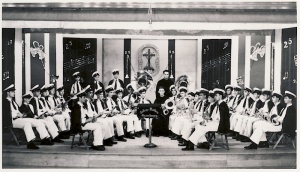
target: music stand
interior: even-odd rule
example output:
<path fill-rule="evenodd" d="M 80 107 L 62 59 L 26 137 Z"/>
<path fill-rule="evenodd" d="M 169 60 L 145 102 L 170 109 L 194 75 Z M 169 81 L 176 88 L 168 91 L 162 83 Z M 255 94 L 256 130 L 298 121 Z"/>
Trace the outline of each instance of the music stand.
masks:
<path fill-rule="evenodd" d="M 145 144 L 144 147 L 149 148 L 153 148 L 158 146 L 153 143 L 151 142 L 152 134 L 152 128 L 150 119 L 153 118 L 157 118 L 159 113 L 159 108 L 161 108 L 161 104 L 138 104 L 137 109 L 137 114 L 138 118 L 149 118 L 149 143 Z"/>

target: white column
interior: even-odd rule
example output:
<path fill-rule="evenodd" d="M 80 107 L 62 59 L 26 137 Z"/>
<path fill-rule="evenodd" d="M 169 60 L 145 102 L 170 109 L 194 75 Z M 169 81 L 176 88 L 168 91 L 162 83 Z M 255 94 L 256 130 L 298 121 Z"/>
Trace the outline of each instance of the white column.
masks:
<path fill-rule="evenodd" d="M 236 78 L 237 80 L 238 74 L 238 50 L 239 46 L 237 45 L 239 45 L 238 41 L 239 43 L 239 38 L 238 36 L 234 36 L 232 37 L 231 54 L 231 84 L 236 85 L 237 85 Z"/>
<path fill-rule="evenodd" d="M 270 89 L 270 85 L 271 71 L 271 45 L 272 47 L 271 42 L 271 36 L 265 36 L 266 53 L 265 54 L 265 79 L 264 83 L 265 83 L 264 87 L 267 89 Z"/>
<path fill-rule="evenodd" d="M 200 89 L 202 85 L 201 86 L 202 76 L 202 40 L 203 40 L 202 38 L 198 38 L 197 45 L 197 64 L 196 79 L 197 77 L 196 85 L 196 89 Z"/>
<path fill-rule="evenodd" d="M 281 91 L 280 86 L 281 88 L 281 65 L 282 47 L 282 29 L 276 29 L 275 32 L 275 51 L 274 68 L 274 91 Z"/>
<path fill-rule="evenodd" d="M 103 66 L 102 68 L 103 62 L 103 58 L 102 54 L 104 53 L 102 53 L 103 47 L 103 42 L 102 40 L 104 39 L 100 38 L 97 38 L 97 54 L 96 65 L 96 69 L 100 74 L 100 75 L 102 78 L 103 81 L 103 69 L 102 71 Z"/>
<path fill-rule="evenodd" d="M 30 42 L 30 33 L 26 33 L 25 36 L 25 90 L 28 91 L 31 89 L 31 60 L 30 45 L 31 47 Z"/>
<path fill-rule="evenodd" d="M 16 101 L 20 106 L 22 102 L 22 66 L 22 29 L 20 28 L 16 28 L 15 31 L 15 49 L 14 47 L 15 55 L 15 66 L 14 70 L 15 76 L 15 88 L 16 86 L 15 97 Z"/>
<path fill-rule="evenodd" d="M 57 81 L 55 82 L 57 82 L 57 86 L 63 85 L 63 34 L 56 34 L 56 75 L 60 76 L 59 77 Z"/>
<path fill-rule="evenodd" d="M 246 36 L 245 39 L 245 77 L 244 86 L 246 86 L 250 87 L 250 65 L 251 61 L 250 56 L 251 38 L 251 36 Z"/>
<path fill-rule="evenodd" d="M 44 63 L 45 67 L 44 65 L 45 73 L 45 85 L 51 84 L 50 83 L 50 59 L 49 55 L 50 49 L 49 51 L 50 47 L 50 42 L 49 38 L 50 40 L 49 36 L 50 37 L 49 33 L 44 33 L 44 43 L 45 59 L 45 65 Z"/>

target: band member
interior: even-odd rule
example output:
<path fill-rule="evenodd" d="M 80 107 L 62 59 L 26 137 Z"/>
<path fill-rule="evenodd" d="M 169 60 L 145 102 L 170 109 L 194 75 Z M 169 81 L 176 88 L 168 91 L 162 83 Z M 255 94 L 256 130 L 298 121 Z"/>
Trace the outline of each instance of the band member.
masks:
<path fill-rule="evenodd" d="M 56 97 L 57 104 L 59 104 L 62 109 L 63 116 L 67 119 L 69 117 L 70 119 L 70 116 L 71 110 L 69 109 L 68 102 L 72 100 L 74 100 L 77 98 L 74 96 L 72 97 L 66 102 L 64 98 L 64 86 L 62 85 L 63 86 L 58 86 L 57 89 L 57 99 Z M 70 122 L 69 125 L 67 120 L 64 122 L 66 122 L 66 126 L 67 130 L 70 130 Z"/>
<path fill-rule="evenodd" d="M 93 103 L 93 98 L 94 96 L 93 91 L 90 87 L 89 84 L 84 91 L 85 91 L 86 95 L 86 100 L 84 104 L 83 104 L 86 108 L 86 110 L 88 117 L 93 118 L 95 118 L 94 122 L 99 124 L 100 125 L 102 129 L 102 133 L 104 140 L 104 145 L 107 146 L 112 146 L 111 139 L 113 137 L 114 133 L 111 133 L 109 127 L 109 123 L 105 120 L 102 118 L 97 118 L 98 116 L 98 114 L 95 107 Z"/>
<path fill-rule="evenodd" d="M 83 106 L 86 101 L 86 96 L 85 90 L 83 90 L 77 94 L 78 100 L 77 104 L 72 108 L 71 117 L 71 128 L 72 132 L 79 132 L 83 130 L 89 130 L 93 131 L 94 139 L 92 147 L 94 150 L 103 151 L 106 149 L 103 145 L 103 135 L 101 125 L 98 124 L 100 123 L 95 123 L 95 118 L 91 117 L 88 116 L 88 114 L 87 109 Z"/>
<path fill-rule="evenodd" d="M 82 83 L 80 81 L 80 72 L 76 72 L 72 74 L 73 78 L 74 76 L 75 82 L 73 85 L 72 83 L 70 95 L 72 96 L 76 94 L 82 90 L 83 88 Z"/>
<path fill-rule="evenodd" d="M 172 140 L 177 140 L 181 139 L 181 133 L 183 126 L 184 122 L 190 120 L 191 118 L 190 114 L 188 113 L 189 103 L 188 103 L 186 98 L 187 88 L 185 87 L 179 87 L 180 97 L 177 103 L 176 104 L 176 109 L 174 113 L 177 113 L 177 117 L 174 122 L 174 124 L 172 127 L 172 132 L 176 135 L 170 139 Z M 192 102 L 190 105 L 192 106 Z"/>
<path fill-rule="evenodd" d="M 139 98 L 135 101 L 135 103 L 140 104 L 151 104 L 151 101 L 145 98 L 146 94 L 146 87 L 140 87 L 138 90 L 139 94 L 140 94 Z M 152 119 L 150 119 L 150 126 L 149 123 L 149 118 L 146 118 L 145 120 L 146 126 L 145 124 L 146 132 L 146 137 L 150 136 L 149 135 L 149 130 L 151 124 L 152 126 Z"/>
<path fill-rule="evenodd" d="M 168 136 L 169 132 L 168 130 L 169 114 L 164 115 L 162 110 L 161 112 L 160 110 L 160 114 L 157 119 L 153 119 L 152 123 L 153 129 L 153 136 Z M 160 105 L 165 106 L 165 103 L 168 98 L 168 97 L 165 96 L 165 91 L 164 87 L 161 86 L 158 91 L 159 91 L 159 97 L 156 97 L 154 104 L 162 104 Z"/>
<path fill-rule="evenodd" d="M 240 140 L 242 139 L 241 135 L 243 135 L 245 128 L 247 124 L 247 122 L 246 124 L 248 118 L 254 116 L 259 110 L 260 109 L 264 106 L 264 102 L 263 102 L 260 100 L 261 90 L 255 87 L 253 93 L 254 102 L 250 107 L 247 111 L 246 109 L 245 115 L 244 115 L 237 119 L 236 126 L 234 128 L 235 133 L 236 131 L 236 135 L 231 138 L 235 139 Z"/>
<path fill-rule="evenodd" d="M 99 80 L 101 80 L 100 75 L 98 71 L 95 71 L 92 75 L 92 76 L 94 79 L 93 83 L 90 84 L 92 91 L 94 92 L 99 89 L 105 90 L 103 89 L 105 89 L 103 83 Z M 96 98 L 96 97 L 97 96 L 93 97 Z"/>
<path fill-rule="evenodd" d="M 170 73 L 168 70 L 164 70 L 163 73 L 164 74 L 164 78 L 158 81 L 156 87 L 156 97 L 159 97 L 159 95 L 158 91 L 161 86 L 164 87 L 164 88 L 166 91 L 165 95 L 168 97 L 171 97 L 172 95 L 170 90 L 169 89 L 171 85 L 174 85 L 173 79 L 172 81 L 170 78 L 169 79 Z"/>
<path fill-rule="evenodd" d="M 223 100 L 223 96 L 225 93 L 225 91 L 221 89 L 216 88 L 215 90 L 214 88 L 215 99 L 217 103 L 217 104 L 212 113 L 212 117 L 205 117 L 210 121 L 203 125 L 198 125 L 195 127 L 196 129 L 193 133 L 189 138 L 189 141 L 186 147 L 181 150 L 185 151 L 194 150 L 194 145 L 197 145 L 198 142 L 207 142 L 205 135 L 207 132 L 212 131 L 216 131 L 219 133 L 224 133 L 224 134 L 228 133 L 229 129 L 229 109 L 227 105 Z"/>
<path fill-rule="evenodd" d="M 124 142 L 128 141 L 124 138 L 123 119 L 120 118 L 115 114 L 120 113 L 116 108 L 117 105 L 116 104 L 112 98 L 112 97 L 114 94 L 114 90 L 112 86 L 110 84 L 105 90 L 107 94 L 107 98 L 106 103 L 108 110 L 109 108 L 110 113 L 109 118 L 113 118 L 112 119 L 116 127 L 118 137 L 117 138 L 118 141 L 122 141 Z"/>
<path fill-rule="evenodd" d="M 234 86 L 233 89 L 232 94 L 233 98 L 227 103 L 231 113 L 232 113 L 233 110 L 236 110 L 238 104 L 239 104 L 243 97 L 244 96 L 240 95 L 241 87 L 237 86 Z"/>
<path fill-rule="evenodd" d="M 132 107 L 134 103 L 137 98 L 136 94 L 134 94 L 134 90 L 132 86 L 132 84 L 128 84 L 126 87 L 127 91 L 128 91 L 128 95 L 123 98 L 123 99 L 129 107 Z"/>
<path fill-rule="evenodd" d="M 51 108 L 50 104 L 47 99 L 49 98 L 49 88 L 51 88 L 51 87 L 44 85 L 41 89 L 41 93 L 42 95 L 40 99 L 42 103 L 43 108 L 47 111 L 49 116 L 52 116 L 53 120 L 57 122 L 58 123 L 58 127 L 60 131 L 60 134 L 61 138 L 65 139 L 69 139 L 69 133 L 66 129 L 66 126 L 65 119 L 62 115 L 62 111 L 60 109 L 59 111 L 56 109 Z"/>
<path fill-rule="evenodd" d="M 106 121 L 108 125 L 108 131 L 111 138 L 109 139 L 104 140 L 104 144 L 110 145 L 111 144 L 116 144 L 118 143 L 114 141 L 114 124 L 113 119 L 108 117 L 109 114 L 110 116 L 110 113 L 108 109 L 105 101 L 106 101 L 104 96 L 104 92 L 101 88 L 97 90 L 96 89 L 95 95 L 96 93 L 97 98 L 94 102 L 95 109 L 98 115 L 99 116 L 96 118 L 100 118 Z"/>
<path fill-rule="evenodd" d="M 3 92 L 6 92 L 6 97 L 3 101 L 2 116 L 3 114 L 3 124 L 4 128 L 9 127 L 23 129 L 25 133 L 28 144 L 27 145 L 27 149 L 39 149 L 39 147 L 34 144 L 34 139 L 35 141 L 36 137 L 33 131 L 32 127 L 36 127 L 39 133 L 40 137 L 43 141 L 43 142 L 47 143 L 47 137 L 49 137 L 44 125 L 40 122 L 34 119 L 30 118 L 25 118 L 26 114 L 25 113 L 23 114 L 19 111 L 19 107 L 17 103 L 16 103 L 14 99 L 15 95 L 15 90 L 14 83 L 3 90 Z"/>
<path fill-rule="evenodd" d="M 188 98 L 188 102 L 194 103 L 192 104 L 195 105 L 194 99 L 195 97 L 195 93 L 191 92 L 189 92 L 187 98 Z"/>
<path fill-rule="evenodd" d="M 127 124 L 127 132 L 126 137 L 132 139 L 134 139 L 134 135 L 133 134 L 135 130 L 135 129 L 140 130 L 136 132 L 140 132 L 141 130 L 141 128 L 137 126 L 140 124 L 141 126 L 141 124 L 139 121 L 139 120 L 135 114 L 134 116 L 131 112 L 131 109 L 129 109 L 125 102 L 122 98 L 123 98 L 123 88 L 120 88 L 120 87 L 115 90 L 117 97 L 116 104 L 117 102 L 117 108 L 116 108 L 120 113 L 121 114 L 116 115 L 124 121 L 122 122 L 126 122 Z M 136 126 L 134 128 L 134 124 L 135 122 Z"/>
<path fill-rule="evenodd" d="M 170 133 L 171 133 L 169 137 L 172 138 L 170 137 L 174 137 L 174 135 L 173 135 L 171 130 L 174 122 L 177 116 L 177 115 L 178 114 L 174 113 L 174 109 L 173 108 L 170 112 L 171 116 L 170 114 L 169 121 L 169 127 Z M 170 100 L 171 98 L 174 102 L 176 106 L 177 98 L 177 91 L 175 85 L 171 85 L 170 88 L 169 88 L 172 95 L 170 98 Z"/>
<path fill-rule="evenodd" d="M 231 99 L 233 98 L 232 94 L 233 88 L 234 87 L 230 85 L 226 85 L 225 88 L 226 93 L 224 101 L 226 101 L 224 102 L 228 104 Z"/>
<path fill-rule="evenodd" d="M 245 149 L 257 149 L 258 145 L 261 141 L 265 143 L 262 147 L 268 147 L 267 141 L 266 138 L 266 132 L 278 132 L 282 131 L 282 132 L 287 134 L 293 138 L 295 137 L 296 123 L 296 110 L 294 106 L 292 104 L 292 100 L 296 98 L 295 94 L 289 91 L 285 91 L 284 99 L 284 103 L 286 104 L 285 108 L 282 109 L 278 115 L 274 114 L 274 118 L 272 118 L 272 122 L 268 122 L 266 121 L 261 125 L 256 128 L 250 138 L 252 142 L 250 145 L 245 147 Z"/>
<path fill-rule="evenodd" d="M 30 91 L 31 91 L 34 97 L 31 99 L 30 103 L 33 107 L 34 111 L 33 109 L 34 116 L 33 118 L 37 119 L 42 122 L 43 122 L 47 129 L 51 137 L 53 142 L 63 143 L 65 141 L 63 141 L 59 138 L 67 138 L 62 134 L 59 135 L 58 132 L 59 131 L 55 123 L 54 122 L 52 115 L 51 117 L 50 115 L 46 108 L 44 107 L 42 102 L 40 99 L 40 93 L 41 87 L 40 89 L 39 85 L 35 85 Z"/>
<path fill-rule="evenodd" d="M 110 81 L 109 81 L 108 85 L 112 85 L 113 89 L 116 90 L 118 88 L 124 88 L 122 89 L 126 88 L 124 86 L 124 82 L 120 79 L 119 78 L 119 71 L 118 69 L 114 69 L 112 72 L 114 79 L 113 79 Z"/>
<path fill-rule="evenodd" d="M 66 110 L 62 108 L 62 104 L 60 103 L 59 102 L 55 96 L 55 91 L 56 93 L 55 89 L 54 84 L 50 84 L 49 87 L 49 93 L 48 100 L 50 107 L 50 109 L 54 109 L 53 110 L 61 112 L 61 113 L 64 118 L 66 129 L 68 131 L 70 130 L 70 111 L 66 111 Z M 68 133 L 70 132 L 66 132 Z"/>

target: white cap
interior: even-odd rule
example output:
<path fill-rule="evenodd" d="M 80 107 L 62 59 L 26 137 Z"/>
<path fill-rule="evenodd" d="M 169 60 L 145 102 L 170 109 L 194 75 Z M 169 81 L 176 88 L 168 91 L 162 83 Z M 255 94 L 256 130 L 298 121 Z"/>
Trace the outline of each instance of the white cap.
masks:
<path fill-rule="evenodd" d="M 11 84 L 11 85 L 4 89 L 4 91 L 10 91 L 15 90 L 14 85 L 15 84 Z"/>
<path fill-rule="evenodd" d="M 289 91 L 285 91 L 286 96 L 287 94 L 292 96 L 296 98 L 296 95 L 293 93 Z"/>
<path fill-rule="evenodd" d="M 96 77 L 94 76 L 98 74 L 99 75 L 100 75 L 98 71 L 96 71 L 92 73 L 92 77 Z"/>
<path fill-rule="evenodd" d="M 72 77 L 73 76 L 75 76 L 80 74 L 80 72 L 76 71 L 78 72 L 73 73 Z"/>

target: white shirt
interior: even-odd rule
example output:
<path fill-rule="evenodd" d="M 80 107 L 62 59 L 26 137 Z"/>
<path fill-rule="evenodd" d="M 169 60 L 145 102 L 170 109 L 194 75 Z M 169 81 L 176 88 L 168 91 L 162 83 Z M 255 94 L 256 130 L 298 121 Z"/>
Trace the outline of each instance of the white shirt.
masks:
<path fill-rule="evenodd" d="M 133 94 L 131 94 L 130 101 L 133 105 L 135 101 L 135 97 L 134 99 Z M 126 102 L 128 102 L 128 101 L 130 94 L 129 94 L 122 99 Z"/>
<path fill-rule="evenodd" d="M 128 108 L 127 105 L 125 104 L 125 102 L 123 102 L 125 100 L 119 99 L 118 97 L 117 102 L 120 109 L 120 110 L 124 110 Z M 122 109 L 122 105 L 123 105 L 123 109 Z M 122 103 L 124 103 L 122 104 Z"/>
<path fill-rule="evenodd" d="M 79 81 L 77 81 L 72 85 L 71 90 L 71 95 L 72 95 L 76 94 L 82 90 L 82 88 Z M 79 89 L 78 91 L 77 86 L 77 84 Z"/>
<path fill-rule="evenodd" d="M 13 101 L 12 100 L 12 99 L 7 97 L 7 99 L 10 103 L 11 112 L 12 116 L 12 118 L 16 118 L 18 116 L 16 115 L 21 113 L 20 112 L 17 104 Z M 15 105 L 16 109 L 14 108 L 13 103 Z"/>
<path fill-rule="evenodd" d="M 221 101 L 217 102 L 217 104 L 213 110 L 212 116 L 211 117 L 213 121 L 219 121 L 220 119 L 220 115 L 219 106 L 223 101 L 224 100 L 219 100 Z"/>
<path fill-rule="evenodd" d="M 81 122 L 84 123 L 85 123 L 86 119 L 85 116 L 86 118 L 87 113 L 86 109 L 83 108 L 83 104 L 80 102 L 77 103 L 81 106 Z"/>
<path fill-rule="evenodd" d="M 103 107 L 102 106 L 101 102 L 98 98 L 96 101 L 97 109 L 98 113 L 100 113 L 104 111 Z"/>
<path fill-rule="evenodd" d="M 115 84 L 117 84 L 116 88 L 122 88 L 122 87 L 118 79 L 112 79 L 114 80 L 112 84 L 112 87 L 115 88 Z"/>
<path fill-rule="evenodd" d="M 287 108 L 290 106 L 292 106 L 291 102 L 290 104 L 286 104 L 288 105 L 283 109 L 283 113 L 282 114 L 278 119 L 279 122 L 282 123 L 286 115 Z"/>
<path fill-rule="evenodd" d="M 116 106 L 115 102 L 109 97 L 107 97 L 107 106 L 110 111 Z"/>
<path fill-rule="evenodd" d="M 51 95 L 50 94 L 48 98 L 48 102 L 49 104 L 51 109 L 53 109 L 58 105 L 58 103 L 56 99 Z M 55 104 L 54 102 L 55 100 Z M 56 102 L 56 106 L 55 105 Z"/>
<path fill-rule="evenodd" d="M 89 99 L 88 98 L 86 102 L 87 106 L 87 115 L 90 117 L 97 116 L 97 114 L 95 110 L 95 106 L 91 103 Z"/>
<path fill-rule="evenodd" d="M 202 104 L 200 108 L 200 113 L 203 113 L 204 111 L 204 106 L 207 100 L 206 99 L 202 101 Z"/>
<path fill-rule="evenodd" d="M 264 105 L 262 109 L 263 113 L 268 113 L 269 111 L 268 104 L 270 100 L 268 100 L 270 99 L 266 100 Z"/>

